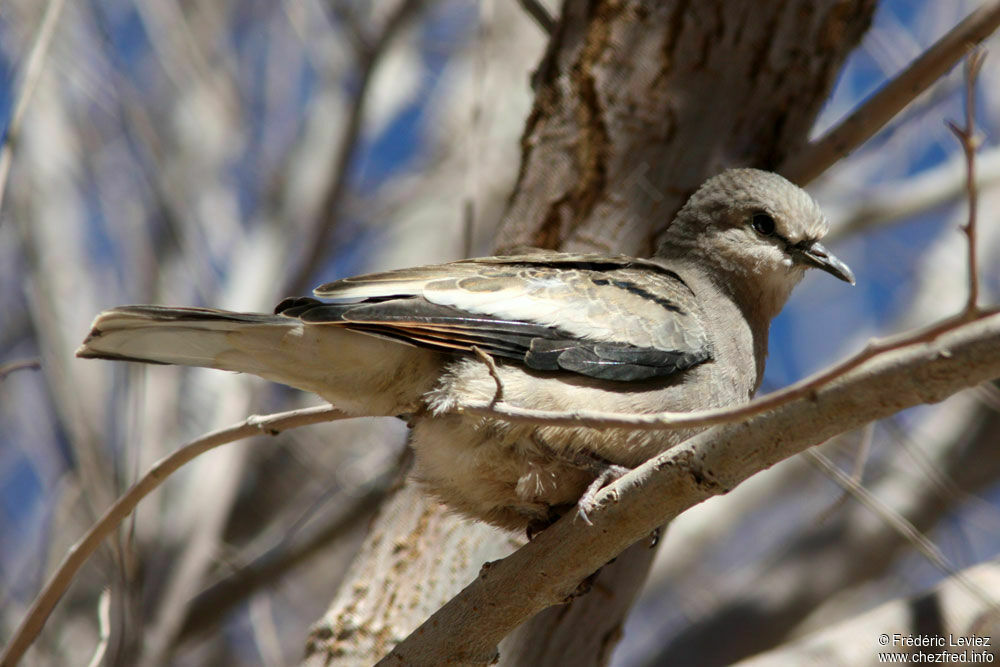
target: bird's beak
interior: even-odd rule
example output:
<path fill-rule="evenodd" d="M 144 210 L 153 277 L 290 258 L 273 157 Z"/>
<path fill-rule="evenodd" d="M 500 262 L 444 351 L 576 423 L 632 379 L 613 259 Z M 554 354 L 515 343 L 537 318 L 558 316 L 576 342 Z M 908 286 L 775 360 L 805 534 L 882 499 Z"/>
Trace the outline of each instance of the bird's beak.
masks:
<path fill-rule="evenodd" d="M 820 269 L 840 279 L 853 285 L 855 284 L 855 276 L 849 267 L 835 256 L 824 246 L 818 242 L 812 242 L 798 245 L 793 248 L 796 259 L 803 264 Z"/>

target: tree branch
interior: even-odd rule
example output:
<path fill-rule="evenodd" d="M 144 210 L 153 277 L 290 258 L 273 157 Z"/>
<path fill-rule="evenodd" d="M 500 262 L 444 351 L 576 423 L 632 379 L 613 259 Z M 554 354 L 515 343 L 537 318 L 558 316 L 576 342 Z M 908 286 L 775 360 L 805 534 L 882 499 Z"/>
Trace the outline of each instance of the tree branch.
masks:
<path fill-rule="evenodd" d="M 37 370 L 41 368 L 41 361 L 37 358 L 29 358 L 0 364 L 0 382 L 8 375 L 17 371 L 31 369 Z"/>
<path fill-rule="evenodd" d="M 13 150 L 19 136 L 26 110 L 43 71 L 43 65 L 65 0 L 49 0 L 36 35 L 24 70 L 24 74 L 14 107 L 0 147 L 0 209 L 2 205 L 13 158 Z"/>
<path fill-rule="evenodd" d="M 966 160 L 966 185 L 968 204 L 968 214 L 967 223 L 961 228 L 967 238 L 969 285 L 966 307 L 966 312 L 974 314 L 978 311 L 979 284 L 976 245 L 977 241 L 976 230 L 978 199 L 976 180 L 976 157 L 977 143 L 975 135 L 975 83 L 985 58 L 985 52 L 978 50 L 970 54 L 966 62 L 965 80 L 965 126 L 960 128 L 954 123 L 949 121 L 948 126 L 960 142 Z"/>
<path fill-rule="evenodd" d="M 524 10 L 538 25 L 546 34 L 551 35 L 555 28 L 555 21 L 546 8 L 537 0 L 518 0 L 519 4 Z"/>
<path fill-rule="evenodd" d="M 264 432 L 271 435 L 296 427 L 347 418 L 345 414 L 330 406 L 319 406 L 264 416 L 252 415 L 240 423 L 207 434 L 191 442 L 154 464 L 150 470 L 124 494 L 118 498 L 80 540 L 73 545 L 33 603 L 27 614 L 0 656 L 0 667 L 16 665 L 41 630 L 51 612 L 72 581 L 77 572 L 102 543 L 135 508 L 140 501 L 158 487 L 175 471 L 198 456 L 219 446 Z"/>
<path fill-rule="evenodd" d="M 846 375 L 772 411 L 740 423 L 717 426 L 656 457 L 600 492 L 591 527 L 567 515 L 515 554 L 484 569 L 480 576 L 396 647 L 380 664 L 421 664 L 433 656 L 448 655 L 461 662 L 488 662 L 495 654 L 497 642 L 537 611 L 563 600 L 580 581 L 631 544 L 691 506 L 714 495 L 725 493 L 749 476 L 834 435 L 914 405 L 939 401 L 951 394 L 1000 375 L 1000 314 L 965 323 L 928 344 L 896 350 L 869 360 Z M 895 392 L 885 392 L 885 386 L 894 386 Z"/>
<path fill-rule="evenodd" d="M 991 0 L 973 12 L 915 60 L 909 66 L 887 83 L 851 114 L 823 136 L 794 154 L 782 164 L 778 171 L 794 182 L 801 184 L 809 183 L 884 127 L 898 113 L 963 58 L 971 45 L 981 42 L 1000 26 L 1000 0 Z"/>
<path fill-rule="evenodd" d="M 367 107 L 369 88 L 375 69 L 387 51 L 388 45 L 407 21 L 423 4 L 423 0 L 403 0 L 386 21 L 383 28 L 376 38 L 368 40 L 355 29 L 353 35 L 359 61 L 357 91 L 352 100 L 350 110 L 338 143 L 337 154 L 329 184 L 323 194 L 316 219 L 306 231 L 306 240 L 303 245 L 306 255 L 287 283 L 285 289 L 285 294 L 296 294 L 310 289 L 309 282 L 327 253 L 329 241 L 337 221 L 340 203 L 347 188 L 350 172 L 350 164 L 359 140 Z"/>
<path fill-rule="evenodd" d="M 594 411 L 580 411 L 566 412 L 534 409 L 504 404 L 460 407 L 459 412 L 499 418 L 509 422 L 543 425 L 582 426 L 594 428 L 621 428 L 643 430 L 669 430 L 710 426 L 743 420 L 803 398 L 814 396 L 819 389 L 877 356 L 914 345 L 933 342 L 941 335 L 962 327 L 971 320 L 980 319 L 996 314 L 997 308 L 981 314 L 964 312 L 954 317 L 943 320 L 924 329 L 872 341 L 856 355 L 785 388 L 760 397 L 740 406 L 709 409 L 689 412 L 664 412 L 640 415 Z"/>

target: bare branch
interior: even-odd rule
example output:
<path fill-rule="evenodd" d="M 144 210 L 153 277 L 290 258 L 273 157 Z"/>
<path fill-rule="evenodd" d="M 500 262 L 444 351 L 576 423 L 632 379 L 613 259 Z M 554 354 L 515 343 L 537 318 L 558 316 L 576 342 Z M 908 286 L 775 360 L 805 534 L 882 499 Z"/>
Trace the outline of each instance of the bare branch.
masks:
<path fill-rule="evenodd" d="M 304 245 L 305 255 L 295 272 L 286 285 L 285 294 L 302 293 L 310 288 L 309 281 L 327 254 L 328 244 L 338 219 L 338 209 L 347 189 L 350 163 L 359 139 L 367 107 L 369 89 L 375 69 L 394 37 L 423 4 L 422 0 L 402 0 L 385 23 L 380 34 L 369 42 L 356 29 L 351 31 L 355 43 L 358 47 L 358 74 L 357 91 L 354 97 L 338 143 L 337 154 L 328 186 L 323 194 L 316 219 L 307 231 Z"/>
<path fill-rule="evenodd" d="M 40 359 L 36 358 L 30 358 L 9 362 L 4 364 L 0 364 L 0 382 L 4 379 L 11 373 L 22 370 L 31 369 L 41 369 L 41 364 Z"/>
<path fill-rule="evenodd" d="M 834 382 L 817 388 L 814 393 L 742 423 L 715 427 L 656 457 L 602 490 L 589 527 L 567 515 L 511 556 L 494 564 L 424 623 L 379 664 L 419 664 L 434 656 L 447 655 L 458 661 L 485 662 L 494 657 L 498 641 L 529 616 L 564 599 L 580 581 L 630 545 L 692 505 L 731 489 L 749 476 L 835 434 L 921 403 L 938 401 L 955 392 L 1000 375 L 1000 314 L 963 324 L 930 343 L 881 355 Z"/>
<path fill-rule="evenodd" d="M 968 202 L 968 222 L 961 228 L 968 240 L 968 261 L 969 283 L 966 312 L 973 315 L 978 311 L 979 280 L 976 247 L 976 227 L 978 208 L 978 196 L 976 180 L 976 157 L 977 141 L 975 135 L 975 86 L 977 77 L 985 58 L 985 51 L 975 50 L 969 56 L 966 62 L 965 77 L 965 126 L 961 128 L 951 121 L 946 122 L 948 126 L 960 142 L 966 161 L 966 186 Z"/>
<path fill-rule="evenodd" d="M 520 5 L 524 10 L 539 26 L 546 34 L 551 35 L 555 29 L 555 21 L 546 8 L 537 0 L 518 0 Z"/>
<path fill-rule="evenodd" d="M 875 591 L 895 588 L 890 568 L 898 567 L 912 546 L 899 531 L 888 530 L 885 522 L 861 503 L 850 503 L 824 521 L 814 520 L 774 547 L 773 556 L 756 561 L 740 577 L 720 576 L 709 585 L 710 591 L 698 590 L 712 600 L 697 612 L 690 625 L 652 643 L 643 664 L 685 664 L 693 662 L 729 664 L 779 645 L 801 630 L 803 619 L 818 620 L 838 615 L 836 602 L 831 601 L 841 593 L 871 586 Z M 994 455 L 999 420 L 993 415 L 981 420 L 973 395 L 988 383 L 949 399 L 943 409 L 949 424 L 923 440 L 920 448 L 900 434 L 893 436 L 900 452 L 916 466 L 916 473 L 898 458 L 866 489 L 921 532 L 928 534 L 961 503 L 968 509 L 984 503 L 975 494 L 996 482 L 1000 456 Z M 974 512 L 973 526 L 986 535 L 997 529 L 993 515 Z M 719 643 L 717 638 L 736 626 L 741 630 L 729 642 Z M 880 422 L 893 431 L 900 414 Z M 796 475 L 784 485 L 803 483 L 800 467 Z M 690 567 L 681 576 L 699 578 Z M 963 445 L 955 448 L 956 437 Z"/>
<path fill-rule="evenodd" d="M 27 614 L 0 656 L 0 665 L 13 665 L 18 662 L 41 630 L 51 612 L 82 566 L 100 545 L 136 507 L 139 502 L 182 466 L 204 453 L 220 446 L 264 432 L 271 435 L 296 427 L 347 418 L 345 414 L 330 406 L 318 406 L 263 416 L 253 415 L 238 424 L 217 430 L 190 442 L 153 465 L 145 475 L 113 503 L 83 537 L 74 544 L 33 602 Z"/>
<path fill-rule="evenodd" d="M 476 346 L 472 346 L 472 350 L 477 358 L 484 362 L 487 367 L 489 373 L 496 385 L 496 390 L 492 399 L 489 405 L 494 406 L 503 400 L 503 386 L 494 358 Z"/>
<path fill-rule="evenodd" d="M 641 430 L 671 430 L 715 425 L 740 421 L 803 398 L 813 396 L 822 388 L 877 356 L 911 346 L 933 342 L 941 335 L 962 327 L 971 320 L 985 319 L 1000 311 L 992 309 L 984 312 L 966 313 L 943 320 L 926 328 L 870 342 L 862 351 L 838 364 L 832 366 L 783 389 L 766 395 L 739 406 L 709 409 L 690 412 L 664 412 L 640 415 L 591 411 L 565 412 L 533 409 L 504 404 L 467 406 L 459 408 L 460 412 L 494 417 L 511 422 L 544 425 L 584 426 L 594 428 L 623 428 Z"/>
<path fill-rule="evenodd" d="M 26 64 L 22 82 L 6 132 L 0 145 L 0 209 L 2 209 L 4 195 L 13 157 L 14 146 L 19 136 L 25 113 L 30 100 L 42 74 L 44 61 L 53 37 L 57 22 L 64 4 L 64 0 L 49 0 Z"/>
<path fill-rule="evenodd" d="M 982 5 L 956 26 L 834 128 L 787 159 L 778 171 L 794 182 L 804 184 L 810 182 L 839 160 L 870 138 L 890 121 L 893 117 L 956 64 L 967 53 L 969 46 L 980 42 L 993 33 L 1000 24 L 1000 0 L 993 0 Z"/>

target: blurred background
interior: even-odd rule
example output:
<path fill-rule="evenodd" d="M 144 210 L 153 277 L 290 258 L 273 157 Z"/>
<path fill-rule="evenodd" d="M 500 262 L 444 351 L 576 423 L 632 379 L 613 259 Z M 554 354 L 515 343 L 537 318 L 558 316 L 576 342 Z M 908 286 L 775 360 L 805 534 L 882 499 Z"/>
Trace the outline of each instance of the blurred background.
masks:
<path fill-rule="evenodd" d="M 268 311 L 279 299 L 345 275 L 487 254 L 519 166 L 521 133 L 532 99 L 529 79 L 548 38 L 518 3 L 494 0 L 270 1 L 100 0 L 74 3 L 9 0 L 0 5 L 0 118 L 2 124 L 0 236 L 0 642 L 8 637 L 52 568 L 101 512 L 159 458 L 205 432 L 259 414 L 316 404 L 318 399 L 255 379 L 210 371 L 77 360 L 72 355 L 98 310 L 124 303 L 154 303 Z M 300 658 L 309 626 L 320 616 L 403 461 L 405 428 L 392 420 L 353 420 L 237 442 L 198 459 L 151 496 L 81 572 L 29 655 L 32 664 L 86 664 L 100 642 L 98 600 L 107 588 L 112 622 L 105 663 L 285 665 Z M 633 612 L 613 664 L 644 665 L 698 655 L 726 629 L 727 641 L 739 642 L 744 618 L 793 636 L 927 588 L 946 575 L 877 516 L 853 500 L 804 457 L 797 457 L 686 513 L 671 526 L 646 590 Z M 860 348 L 869 338 L 924 324 L 959 310 L 966 294 L 964 161 L 945 120 L 962 121 L 963 84 L 960 67 L 913 103 L 888 128 L 809 187 L 832 220 L 831 248 L 856 271 L 857 288 L 811 274 L 774 325 L 764 391 L 775 390 Z M 1000 554 L 1000 389 L 987 384 L 936 405 L 914 409 L 823 445 L 827 457 L 932 538 L 954 568 L 962 569 Z M 818 136 L 976 7 L 978 2 L 883 0 L 870 33 L 849 60 L 814 131 Z M 994 39 L 977 87 L 981 153 L 980 255 L 985 303 L 996 303 L 1000 284 L 997 123 L 1000 115 L 1000 60 Z M 31 101 L 17 111 L 27 86 Z"/>

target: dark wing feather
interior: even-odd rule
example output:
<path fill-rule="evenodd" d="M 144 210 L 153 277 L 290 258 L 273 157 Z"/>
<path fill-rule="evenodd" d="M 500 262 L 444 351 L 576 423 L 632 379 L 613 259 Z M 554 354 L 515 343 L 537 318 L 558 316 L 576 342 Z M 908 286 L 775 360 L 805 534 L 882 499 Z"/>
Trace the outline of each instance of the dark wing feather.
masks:
<path fill-rule="evenodd" d="M 316 293 L 339 301 L 329 303 L 306 297 L 286 299 L 274 311 L 313 324 L 339 325 L 366 333 L 451 352 L 471 352 L 473 346 L 495 357 L 516 361 L 534 370 L 571 372 L 595 378 L 620 381 L 635 381 L 675 374 L 710 358 L 707 339 L 698 319 L 695 295 L 676 274 L 648 260 L 553 253 L 523 256 L 486 258 L 356 277 L 324 285 Z"/>

